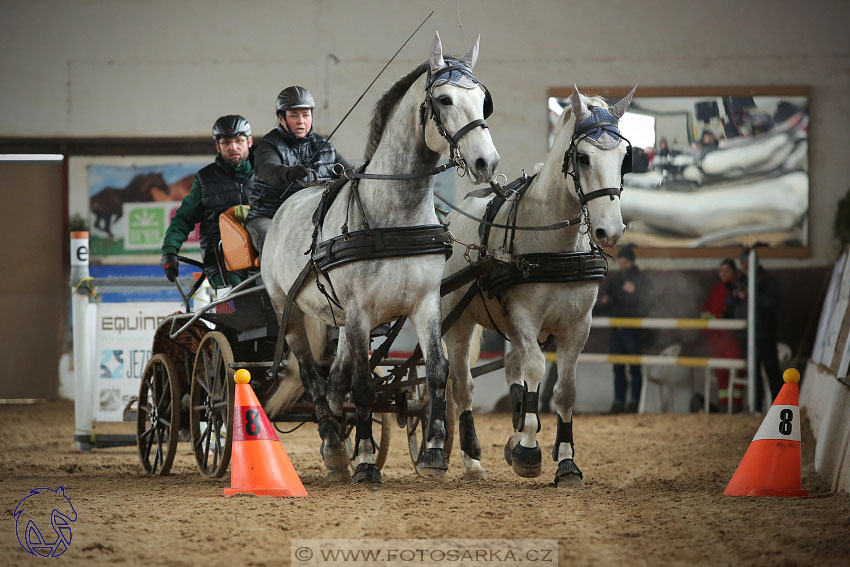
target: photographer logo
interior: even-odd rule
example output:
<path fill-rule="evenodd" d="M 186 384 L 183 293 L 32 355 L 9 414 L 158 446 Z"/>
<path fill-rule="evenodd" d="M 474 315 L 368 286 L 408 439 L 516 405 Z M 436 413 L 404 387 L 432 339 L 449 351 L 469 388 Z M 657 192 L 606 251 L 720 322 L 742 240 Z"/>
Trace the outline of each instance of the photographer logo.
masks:
<path fill-rule="evenodd" d="M 37 557 L 58 557 L 65 553 L 70 545 L 72 537 L 71 524 L 77 520 L 76 511 L 65 493 L 65 485 L 54 488 L 34 488 L 16 506 L 13 514 L 17 539 L 22 548 L 30 554 Z"/>

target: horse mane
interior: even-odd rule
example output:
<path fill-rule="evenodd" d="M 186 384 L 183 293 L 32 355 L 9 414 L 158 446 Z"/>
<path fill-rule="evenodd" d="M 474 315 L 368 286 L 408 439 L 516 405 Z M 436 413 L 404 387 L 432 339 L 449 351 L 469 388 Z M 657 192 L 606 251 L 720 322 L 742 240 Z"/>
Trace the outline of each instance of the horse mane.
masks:
<path fill-rule="evenodd" d="M 375 105 L 370 123 L 370 128 L 365 151 L 365 159 L 370 161 L 381 140 L 385 127 L 394 108 L 415 81 L 428 70 L 429 62 L 425 61 L 400 79 L 385 92 Z"/>

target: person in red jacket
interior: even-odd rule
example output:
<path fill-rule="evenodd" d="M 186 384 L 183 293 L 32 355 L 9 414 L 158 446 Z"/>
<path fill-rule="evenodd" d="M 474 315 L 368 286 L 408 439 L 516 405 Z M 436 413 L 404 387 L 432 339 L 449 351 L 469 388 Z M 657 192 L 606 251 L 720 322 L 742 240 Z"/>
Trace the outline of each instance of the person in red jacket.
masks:
<path fill-rule="evenodd" d="M 733 314 L 727 305 L 727 297 L 735 287 L 739 273 L 733 260 L 727 258 L 722 261 L 718 270 L 720 281 L 712 289 L 702 307 L 702 316 L 708 318 L 732 318 Z M 707 330 L 706 333 L 712 357 L 740 359 L 741 356 L 738 339 L 733 331 L 723 330 Z M 736 384 L 732 392 L 729 391 L 730 369 L 715 369 L 715 373 L 718 383 L 718 403 L 721 408 L 728 407 L 728 396 L 731 395 L 733 412 L 740 412 L 743 408 L 743 385 Z"/>

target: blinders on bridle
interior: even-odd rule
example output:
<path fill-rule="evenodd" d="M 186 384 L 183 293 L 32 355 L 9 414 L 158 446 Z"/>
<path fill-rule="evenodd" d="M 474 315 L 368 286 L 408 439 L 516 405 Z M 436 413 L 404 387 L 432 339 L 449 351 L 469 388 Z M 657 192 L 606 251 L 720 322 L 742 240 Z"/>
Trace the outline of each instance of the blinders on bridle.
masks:
<path fill-rule="evenodd" d="M 492 97 L 488 89 L 479 81 L 473 78 L 484 91 L 485 95 L 483 107 L 483 119 L 473 120 L 461 128 L 453 135 L 448 134 L 443 125 L 434 100 L 433 91 L 434 84 L 438 78 L 448 73 L 450 74 L 454 71 L 460 71 L 472 75 L 468 67 L 458 62 L 452 62 L 432 75 L 429 68 L 425 88 L 426 94 L 425 99 L 420 107 L 420 124 L 423 128 L 423 136 L 427 110 L 430 110 L 431 117 L 435 124 L 438 132 L 450 145 L 450 155 L 458 161 L 462 162 L 458 145 L 459 140 L 467 133 L 478 127 L 489 128 L 485 120 L 493 113 L 493 104 Z"/>
<path fill-rule="evenodd" d="M 632 172 L 633 160 L 633 154 L 631 142 L 619 132 L 618 122 L 609 120 L 597 120 L 573 132 L 570 145 L 564 155 L 562 170 L 565 177 L 573 177 L 574 186 L 582 206 L 586 205 L 590 200 L 608 195 L 612 201 L 615 196 L 619 197 L 623 190 L 623 177 L 628 173 Z M 612 187 L 604 188 L 585 194 L 581 186 L 580 180 L 577 144 L 595 130 L 602 130 L 610 135 L 618 137 L 628 145 L 621 168 L 621 175 L 620 186 L 616 188 Z M 593 111 L 596 107 L 589 105 L 588 107 L 594 115 Z M 572 164 L 573 170 L 569 171 Z"/>

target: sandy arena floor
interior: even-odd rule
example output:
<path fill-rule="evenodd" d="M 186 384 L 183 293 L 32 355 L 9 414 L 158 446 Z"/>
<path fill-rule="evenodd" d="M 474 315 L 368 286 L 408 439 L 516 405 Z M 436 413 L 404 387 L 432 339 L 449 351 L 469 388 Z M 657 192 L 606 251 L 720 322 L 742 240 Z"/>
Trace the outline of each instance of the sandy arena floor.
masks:
<path fill-rule="evenodd" d="M 555 416 L 547 415 L 540 435 L 545 470 L 539 479 L 519 479 L 502 459 L 503 445 L 511 429 L 510 415 L 479 415 L 477 425 L 489 479 L 473 483 L 463 482 L 456 448 L 446 484 L 417 479 L 410 462 L 404 432 L 396 426 L 380 492 L 327 482 L 321 465 L 315 426 L 308 424 L 282 440 L 310 495 L 303 500 L 248 496 L 224 499 L 222 491 L 230 479 L 211 480 L 200 477 L 188 443 L 180 443 L 171 477 L 142 477 L 135 447 L 98 450 L 91 454 L 73 453 L 73 405 L 65 401 L 30 406 L 0 406 L 0 495 L 8 520 L 0 525 L 0 555 L 3 565 L 45 565 L 45 559 L 29 556 L 17 543 L 12 512 L 31 488 L 64 486 L 78 514 L 70 549 L 54 563 L 58 565 L 226 565 L 231 567 L 290 564 L 290 538 L 518 538 L 559 539 L 559 565 L 728 565 L 733 566 L 850 565 L 850 499 L 846 493 L 830 495 L 812 471 L 814 444 L 810 434 L 803 438 L 803 484 L 814 496 L 808 499 L 724 498 L 723 491 L 761 421 L 760 417 L 715 415 L 575 416 L 577 462 L 584 472 L 585 486 L 578 489 L 555 489 L 552 483 L 556 465 L 547 458 L 555 431 Z"/>

